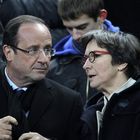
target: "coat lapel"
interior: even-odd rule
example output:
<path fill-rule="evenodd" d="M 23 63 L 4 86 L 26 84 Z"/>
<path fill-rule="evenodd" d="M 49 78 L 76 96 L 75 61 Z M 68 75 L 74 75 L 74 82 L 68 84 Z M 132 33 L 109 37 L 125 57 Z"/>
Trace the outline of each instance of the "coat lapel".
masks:
<path fill-rule="evenodd" d="M 38 121 L 43 115 L 46 110 L 51 102 L 53 101 L 55 95 L 53 93 L 52 95 L 51 89 L 51 85 L 47 82 L 44 80 L 42 81 L 41 81 L 39 85 L 36 89 L 34 99 L 31 106 L 30 112 L 28 118 L 31 129 L 35 126 Z"/>

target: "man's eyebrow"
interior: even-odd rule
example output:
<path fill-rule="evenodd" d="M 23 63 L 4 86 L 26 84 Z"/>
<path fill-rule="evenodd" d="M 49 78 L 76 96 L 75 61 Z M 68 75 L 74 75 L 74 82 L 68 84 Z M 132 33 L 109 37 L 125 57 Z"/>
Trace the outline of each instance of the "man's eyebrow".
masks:
<path fill-rule="evenodd" d="M 75 28 L 79 28 L 83 26 L 86 26 L 90 23 L 84 23 L 73 27 L 69 26 L 66 26 L 66 28 L 72 28 L 70 29 Z"/>
<path fill-rule="evenodd" d="M 39 48 L 41 46 L 37 44 L 36 45 L 32 45 L 28 47 L 28 49 L 33 48 Z M 42 47 L 44 48 L 51 48 L 53 46 L 51 44 L 47 44 Z"/>
<path fill-rule="evenodd" d="M 82 24 L 81 24 L 77 26 L 75 26 L 75 28 L 79 28 L 83 26 L 86 26 L 90 23 L 84 23 Z"/>
<path fill-rule="evenodd" d="M 27 47 L 29 48 L 27 49 L 34 48 L 38 48 L 40 46 L 38 45 L 31 45 Z"/>
<path fill-rule="evenodd" d="M 51 44 L 47 44 L 43 47 L 46 48 L 51 48 L 53 46 Z"/>

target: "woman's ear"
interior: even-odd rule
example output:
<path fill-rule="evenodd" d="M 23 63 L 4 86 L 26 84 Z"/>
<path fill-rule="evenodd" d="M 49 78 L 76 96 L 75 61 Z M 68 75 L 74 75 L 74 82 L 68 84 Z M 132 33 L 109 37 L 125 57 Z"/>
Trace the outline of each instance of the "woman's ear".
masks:
<path fill-rule="evenodd" d="M 126 69 L 128 64 L 129 63 L 124 63 L 119 65 L 118 66 L 118 71 L 122 71 Z"/>
<path fill-rule="evenodd" d="M 8 45 L 4 45 L 3 48 L 3 52 L 7 61 L 11 61 L 13 57 L 14 52 L 12 48 Z"/>

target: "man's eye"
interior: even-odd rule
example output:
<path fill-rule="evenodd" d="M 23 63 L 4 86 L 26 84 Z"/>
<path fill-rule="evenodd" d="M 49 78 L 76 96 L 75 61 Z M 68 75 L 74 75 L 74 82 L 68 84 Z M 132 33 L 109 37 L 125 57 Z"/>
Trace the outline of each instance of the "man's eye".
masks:
<path fill-rule="evenodd" d="M 33 52 L 35 52 L 39 50 L 36 48 L 31 48 L 29 49 L 28 50 L 28 51 Z"/>
<path fill-rule="evenodd" d="M 45 52 L 50 52 L 52 50 L 50 49 L 44 49 Z"/>
<path fill-rule="evenodd" d="M 29 54 L 33 55 L 38 53 L 38 49 L 36 48 L 31 48 L 29 49 L 28 50 Z"/>
<path fill-rule="evenodd" d="M 79 30 L 83 30 L 87 27 L 80 27 L 76 28 Z"/>
<path fill-rule="evenodd" d="M 68 32 L 69 31 L 72 31 L 73 28 L 69 27 L 67 27 Z"/>
<path fill-rule="evenodd" d="M 88 25 L 83 25 L 78 27 L 77 28 L 77 29 L 82 30 L 84 30 L 87 26 Z"/>

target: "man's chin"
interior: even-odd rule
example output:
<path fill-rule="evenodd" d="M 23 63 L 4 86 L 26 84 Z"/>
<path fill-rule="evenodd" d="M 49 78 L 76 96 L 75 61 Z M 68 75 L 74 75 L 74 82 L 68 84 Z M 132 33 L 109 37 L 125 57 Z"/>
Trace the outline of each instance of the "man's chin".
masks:
<path fill-rule="evenodd" d="M 90 81 L 90 87 L 93 88 L 97 88 L 98 87 L 97 83 L 96 83 L 92 81 L 91 83 Z"/>
<path fill-rule="evenodd" d="M 38 81 L 44 79 L 46 76 L 46 74 L 38 74 L 33 77 L 34 81 Z"/>

